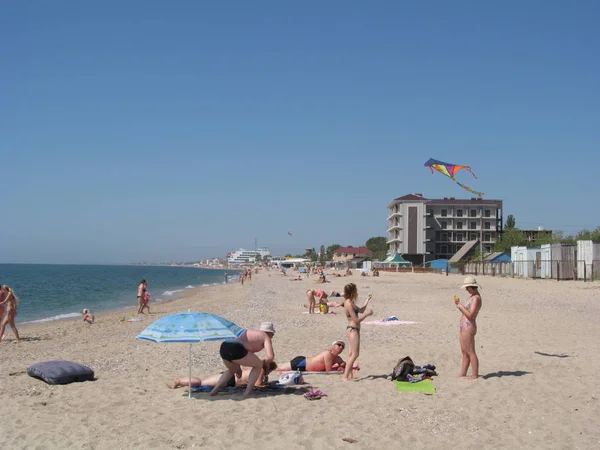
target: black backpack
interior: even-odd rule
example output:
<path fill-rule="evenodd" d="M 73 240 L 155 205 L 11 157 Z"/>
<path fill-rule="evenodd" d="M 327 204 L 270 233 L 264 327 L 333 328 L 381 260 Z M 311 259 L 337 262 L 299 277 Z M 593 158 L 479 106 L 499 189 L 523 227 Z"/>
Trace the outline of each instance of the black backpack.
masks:
<path fill-rule="evenodd" d="M 407 375 L 412 373 L 415 367 L 415 366 L 412 360 L 409 356 L 406 356 L 398 361 L 398 362 L 394 368 L 391 376 L 392 380 L 404 381 L 408 381 Z"/>

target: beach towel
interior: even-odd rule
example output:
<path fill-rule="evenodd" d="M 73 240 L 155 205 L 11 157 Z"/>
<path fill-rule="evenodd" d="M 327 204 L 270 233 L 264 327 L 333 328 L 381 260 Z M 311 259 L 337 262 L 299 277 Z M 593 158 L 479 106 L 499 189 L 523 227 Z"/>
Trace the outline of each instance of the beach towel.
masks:
<path fill-rule="evenodd" d="M 436 390 L 432 383 L 432 380 L 426 379 L 421 381 L 412 383 L 410 382 L 395 381 L 397 391 L 402 392 L 421 392 L 429 394 L 435 393 Z"/>
<path fill-rule="evenodd" d="M 382 325 L 386 326 L 397 325 L 404 325 L 417 324 L 421 322 L 407 321 L 402 321 L 396 320 L 392 321 L 380 320 L 376 320 L 374 321 L 368 321 L 362 322 L 363 324 L 376 325 Z"/>
<path fill-rule="evenodd" d="M 281 385 L 276 382 L 272 382 L 264 386 L 256 387 L 257 390 L 262 391 L 280 390 L 281 389 L 289 388 L 291 386 Z M 212 391 L 213 387 L 209 386 L 200 386 L 198 387 L 192 387 L 190 392 L 208 392 Z M 221 389 L 223 391 L 241 391 L 246 389 L 246 386 L 226 386 Z"/>

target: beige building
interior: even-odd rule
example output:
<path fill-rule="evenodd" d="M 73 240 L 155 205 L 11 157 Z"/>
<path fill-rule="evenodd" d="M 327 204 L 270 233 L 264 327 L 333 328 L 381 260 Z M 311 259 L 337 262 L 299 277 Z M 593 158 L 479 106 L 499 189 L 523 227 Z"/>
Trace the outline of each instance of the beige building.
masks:
<path fill-rule="evenodd" d="M 365 247 L 354 247 L 351 246 L 347 247 L 341 247 L 336 250 L 333 255 L 333 262 L 342 262 L 351 260 L 357 258 L 368 258 L 372 256 L 372 251 Z"/>

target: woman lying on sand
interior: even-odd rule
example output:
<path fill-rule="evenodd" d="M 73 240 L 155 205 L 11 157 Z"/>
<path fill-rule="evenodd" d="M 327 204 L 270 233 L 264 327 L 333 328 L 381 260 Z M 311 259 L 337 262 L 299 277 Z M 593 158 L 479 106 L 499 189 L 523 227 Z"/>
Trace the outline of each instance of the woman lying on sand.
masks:
<path fill-rule="evenodd" d="M 202 379 L 195 377 L 191 377 L 191 387 L 197 387 L 206 386 L 211 387 L 215 387 L 221 377 L 222 373 Z M 230 387 L 241 386 L 247 386 L 249 377 L 252 367 L 242 369 L 242 374 L 240 378 L 238 378 L 233 374 L 226 386 Z M 263 381 L 259 384 L 264 385 L 268 383 L 268 374 L 278 368 L 277 365 L 274 361 L 268 362 L 263 359 L 263 369 L 258 378 Z M 190 385 L 190 377 L 181 377 L 175 379 L 173 383 L 169 388 L 174 389 L 181 387 L 186 387 Z"/>
<path fill-rule="evenodd" d="M 475 349 L 475 336 L 477 332 L 476 318 L 480 309 L 482 304 L 481 297 L 478 291 L 480 287 L 477 283 L 475 277 L 470 276 L 465 278 L 462 288 L 465 288 L 470 295 L 469 301 L 466 305 L 462 305 L 459 298 L 455 296 L 455 301 L 457 308 L 463 313 L 459 325 L 459 340 L 462 353 L 462 363 L 460 377 L 466 377 L 469 366 L 471 366 L 472 372 L 470 379 L 474 379 L 478 378 L 479 361 Z"/>

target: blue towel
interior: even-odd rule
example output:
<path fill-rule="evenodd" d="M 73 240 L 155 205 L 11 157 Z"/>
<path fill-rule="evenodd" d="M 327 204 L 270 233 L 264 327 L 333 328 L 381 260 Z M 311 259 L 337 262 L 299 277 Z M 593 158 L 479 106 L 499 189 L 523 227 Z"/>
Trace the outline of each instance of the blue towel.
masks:
<path fill-rule="evenodd" d="M 281 385 L 275 382 L 272 382 L 265 386 L 260 386 L 259 389 L 272 390 L 283 389 L 289 386 Z M 192 387 L 191 392 L 208 392 L 212 391 L 213 387 L 209 386 L 201 386 L 199 387 Z M 246 389 L 246 386 L 236 386 L 234 387 L 230 386 L 226 386 L 221 390 L 228 391 L 242 390 Z"/>

